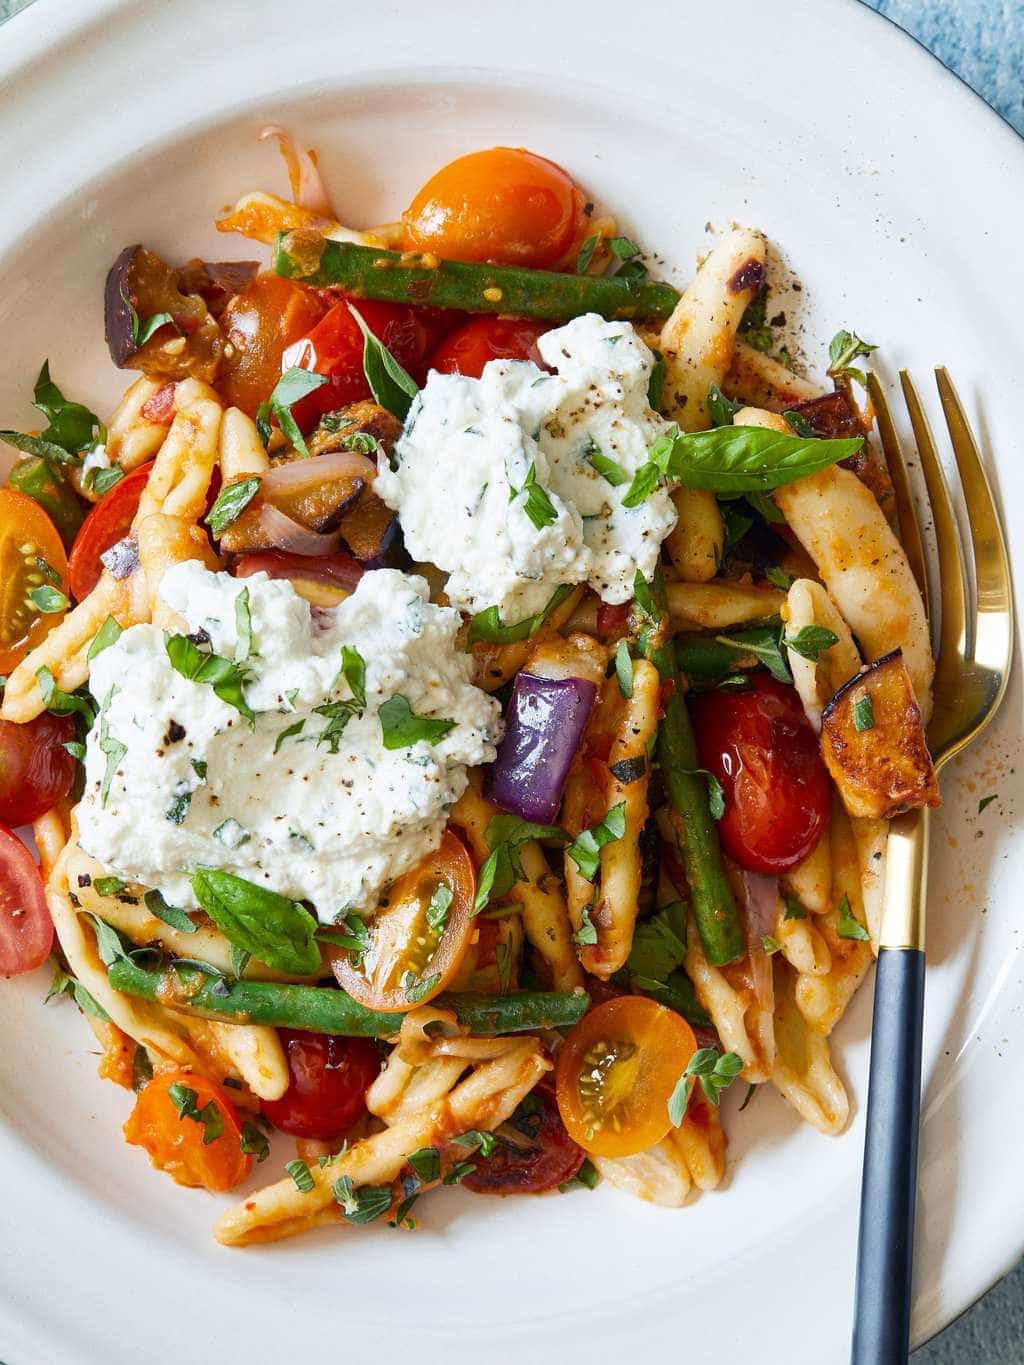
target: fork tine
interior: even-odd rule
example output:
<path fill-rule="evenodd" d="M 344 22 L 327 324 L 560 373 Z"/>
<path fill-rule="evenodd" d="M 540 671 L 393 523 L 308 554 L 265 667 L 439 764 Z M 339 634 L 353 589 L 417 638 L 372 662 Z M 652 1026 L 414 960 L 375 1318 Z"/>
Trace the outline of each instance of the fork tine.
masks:
<path fill-rule="evenodd" d="M 975 631 L 974 658 L 985 666 L 1008 674 L 1012 644 L 1012 600 L 1008 557 L 1002 530 L 987 476 L 961 401 L 945 367 L 936 369 L 936 381 L 963 487 L 974 557 L 978 618 Z"/>
<path fill-rule="evenodd" d="M 881 444 L 893 486 L 896 507 L 899 536 L 924 602 L 926 614 L 931 619 L 926 563 L 920 527 L 913 500 L 905 459 L 883 388 L 874 371 L 868 372 L 868 390 L 876 416 Z"/>
<path fill-rule="evenodd" d="M 908 372 L 903 369 L 900 378 L 924 474 L 932 512 L 939 567 L 939 600 L 942 604 L 935 684 L 937 698 L 955 696 L 967 648 L 968 626 L 965 567 L 949 489 L 921 400 Z"/>

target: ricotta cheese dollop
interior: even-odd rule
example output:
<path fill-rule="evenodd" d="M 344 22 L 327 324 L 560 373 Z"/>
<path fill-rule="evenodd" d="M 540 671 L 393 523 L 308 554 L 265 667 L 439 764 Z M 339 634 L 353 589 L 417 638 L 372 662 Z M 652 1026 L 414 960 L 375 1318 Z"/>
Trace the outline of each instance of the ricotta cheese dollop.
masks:
<path fill-rule="evenodd" d="M 455 645 L 460 618 L 454 609 L 431 605 L 425 580 L 386 568 L 365 573 L 353 594 L 333 609 L 311 609 L 286 580 L 273 581 L 261 573 L 239 580 L 193 561 L 177 565 L 164 576 L 159 593 L 201 650 L 241 664 L 241 700 L 256 714 L 252 723 L 209 683 L 184 676 L 171 664 L 165 632 L 148 623 L 131 627 L 93 660 L 90 686 L 101 711 L 86 740 L 86 789 L 78 810 L 80 845 L 118 876 L 159 890 L 170 904 L 195 909 L 188 868 L 218 867 L 295 899 L 308 900 L 327 923 L 348 907 L 372 910 L 382 889 L 439 845 L 450 807 L 467 787 L 467 767 L 493 761 L 500 730 L 500 707 L 470 682 L 471 659 Z M 454 722 L 435 744 L 422 737 L 400 747 L 386 748 L 379 708 L 397 695 L 414 715 Z M 355 654 L 366 666 L 362 686 Z"/>
<path fill-rule="evenodd" d="M 650 446 L 671 427 L 648 406 L 648 389 L 655 357 L 629 322 L 611 322 L 589 313 L 543 335 L 536 344 L 545 362 L 557 372 L 551 375 L 529 361 L 490 361 L 479 379 L 432 372 L 411 410 L 395 452 L 394 470 L 382 456 L 374 490 L 396 511 L 412 558 L 448 572 L 446 591 L 452 604 L 471 614 L 496 605 L 508 624 L 541 611 L 561 585 L 587 582 L 607 603 L 622 603 L 631 598 L 637 569 L 649 580 L 657 565 L 660 546 L 677 520 L 669 491 L 662 483 L 637 507 L 622 506 L 634 474 L 647 462 Z M 531 469 L 533 482 L 545 492 L 555 519 L 539 527 L 529 514 Z"/>

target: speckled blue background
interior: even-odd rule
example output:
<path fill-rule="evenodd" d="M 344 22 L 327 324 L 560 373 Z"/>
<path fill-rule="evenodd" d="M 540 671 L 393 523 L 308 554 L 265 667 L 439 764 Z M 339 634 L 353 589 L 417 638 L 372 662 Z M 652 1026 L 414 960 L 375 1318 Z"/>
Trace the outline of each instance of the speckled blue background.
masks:
<path fill-rule="evenodd" d="M 1024 0 L 862 0 L 867 5 L 911 33 L 979 93 L 1024 136 Z M 915 1354 L 914 1365 L 1022 1365 L 1024 1361 L 1024 1262 L 964 1316 Z M 0 22 L 24 7 L 32 0 L 0 0 Z"/>

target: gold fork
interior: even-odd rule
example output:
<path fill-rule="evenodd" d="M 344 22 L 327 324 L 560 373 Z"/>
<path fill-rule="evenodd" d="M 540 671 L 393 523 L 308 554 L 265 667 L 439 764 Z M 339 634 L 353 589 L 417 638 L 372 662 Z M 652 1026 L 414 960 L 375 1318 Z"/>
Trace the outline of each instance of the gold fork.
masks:
<path fill-rule="evenodd" d="M 876 979 L 860 1219 L 851 1365 L 902 1365 L 908 1359 L 921 1071 L 929 811 L 923 808 L 894 819 L 890 826 Z M 899 374 L 928 493 L 937 547 L 940 612 L 933 712 L 927 738 L 937 770 L 979 735 L 993 718 L 1006 690 L 1013 648 L 1013 607 L 1008 557 L 999 518 L 977 445 L 948 372 L 942 367 L 934 373 L 965 499 L 974 568 L 973 587 L 967 571 L 950 492 L 919 394 L 906 370 Z M 895 493 L 901 538 L 928 609 L 929 601 L 923 544 L 900 443 L 881 384 L 873 373 L 868 384 Z"/>

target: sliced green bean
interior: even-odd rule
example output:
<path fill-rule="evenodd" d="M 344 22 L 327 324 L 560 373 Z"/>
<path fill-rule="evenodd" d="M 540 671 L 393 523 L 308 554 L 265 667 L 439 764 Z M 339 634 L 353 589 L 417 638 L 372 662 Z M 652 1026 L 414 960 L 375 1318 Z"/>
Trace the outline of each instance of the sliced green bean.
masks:
<path fill-rule="evenodd" d="M 679 300 L 679 293 L 668 284 L 610 276 L 588 276 L 402 254 L 345 242 L 330 241 L 305 231 L 280 235 L 273 265 L 278 275 L 317 286 L 334 285 L 357 297 L 483 313 L 506 314 L 563 322 L 592 311 L 608 319 L 666 318 Z"/>
<path fill-rule="evenodd" d="M 682 855 L 697 927 L 708 963 L 719 966 L 741 958 L 747 949 L 736 903 L 724 871 L 715 823 L 711 816 L 705 779 L 697 771 L 699 764 L 691 721 L 678 681 L 676 655 L 667 630 L 668 614 L 659 572 L 652 589 L 660 620 L 646 626 L 646 651 L 662 678 L 676 682 L 666 702 L 658 730 L 657 753 L 662 779 L 670 801 L 682 821 Z"/>
<path fill-rule="evenodd" d="M 68 482 L 38 455 L 28 455 L 14 466 L 8 480 L 11 486 L 39 503 L 47 513 L 61 537 L 66 549 L 70 548 L 86 516 L 86 509 Z"/>
<path fill-rule="evenodd" d="M 222 1022 L 259 1024 L 346 1036 L 391 1037 L 398 1032 L 404 1015 L 370 1010 L 339 989 L 280 983 L 237 981 L 210 977 L 192 969 L 149 970 L 120 958 L 109 966 L 109 982 L 118 991 Z M 573 1026 L 590 1006 L 584 993 L 514 992 L 504 996 L 465 993 L 441 995 L 433 1003 L 454 1010 L 458 1018 L 473 1034 L 488 1035 Z"/>

